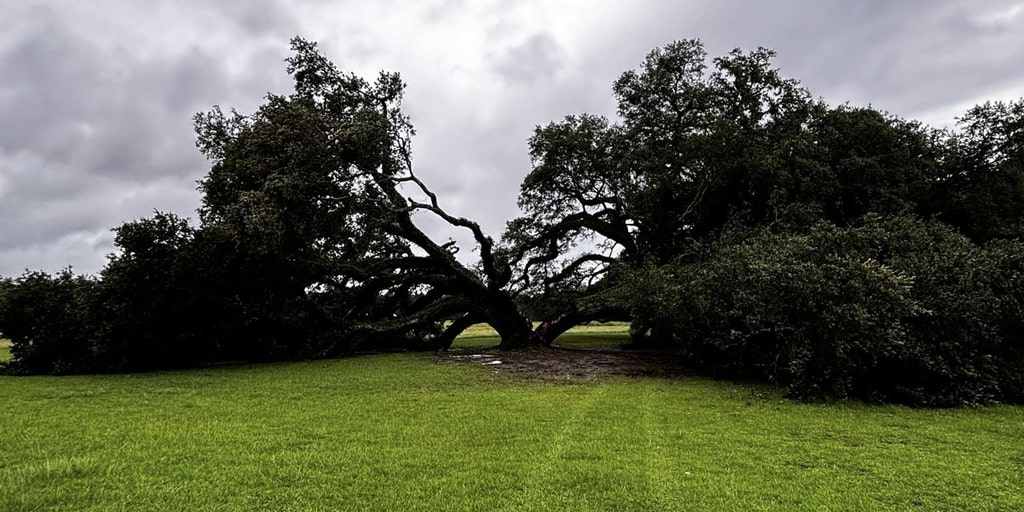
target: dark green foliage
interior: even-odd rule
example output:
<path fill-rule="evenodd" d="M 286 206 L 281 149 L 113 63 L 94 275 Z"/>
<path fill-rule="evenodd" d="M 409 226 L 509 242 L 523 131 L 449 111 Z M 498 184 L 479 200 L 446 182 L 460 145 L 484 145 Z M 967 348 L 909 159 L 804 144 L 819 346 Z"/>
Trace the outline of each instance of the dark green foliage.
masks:
<path fill-rule="evenodd" d="M 197 316 L 203 309 L 200 305 L 204 298 L 189 279 L 193 266 L 187 256 L 194 241 L 194 231 L 185 220 L 174 215 L 157 212 L 153 217 L 125 224 L 115 229 L 115 243 L 120 249 L 119 253 L 111 256 L 108 264 L 102 271 L 96 297 L 103 327 L 94 345 L 93 357 L 98 368 L 113 370 L 145 369 L 178 366 L 214 359 L 201 317 Z"/>
<path fill-rule="evenodd" d="M 774 52 L 762 48 L 749 52 L 736 50 L 709 63 L 702 42 L 685 39 L 650 52 L 638 70 L 624 72 L 613 86 L 621 121 L 614 123 L 593 115 L 569 116 L 560 122 L 537 128 L 530 142 L 533 167 L 523 183 L 518 203 L 527 215 L 510 223 L 505 241 L 527 257 L 518 259 L 521 284 L 534 296 L 577 296 L 569 313 L 580 319 L 597 319 L 622 306 L 599 300 L 605 289 L 621 285 L 610 270 L 617 262 L 635 266 L 659 265 L 698 253 L 704 240 L 735 218 L 777 218 L 779 192 L 787 185 L 782 176 L 787 170 L 780 155 L 790 153 L 791 141 L 800 137 L 816 104 L 796 81 L 782 76 L 772 63 Z M 667 334 L 665 324 L 637 317 L 636 342 L 654 341 Z M 595 309 L 581 306 L 586 303 L 603 305 Z"/>
<path fill-rule="evenodd" d="M 198 228 L 173 215 L 163 213 L 116 228 L 116 252 L 91 286 L 89 292 L 58 297 L 57 306 L 36 315 L 19 294 L 47 296 L 56 292 L 35 292 L 30 277 L 14 283 L 9 316 L 0 321 L 14 326 L 3 331 L 13 339 L 15 362 L 38 335 L 19 327 L 19 317 L 49 319 L 61 308 L 91 321 L 54 325 L 48 341 L 71 324 L 80 330 L 66 336 L 77 352 L 40 351 L 23 367 L 30 372 L 125 371 L 180 367 L 222 361 L 274 360 L 323 357 L 360 350 L 435 348 L 456 333 L 441 337 L 439 327 L 451 319 L 487 321 L 501 333 L 504 346 L 513 347 L 533 340 L 531 328 L 503 288 L 509 278 L 508 268 L 492 253 L 493 242 L 474 221 L 449 215 L 439 206 L 436 196 L 413 174 L 411 155 L 412 124 L 402 110 L 404 85 L 396 73 L 382 73 L 372 82 L 339 71 L 309 42 L 297 38 L 291 42 L 296 55 L 286 60 L 296 88 L 287 96 L 270 95 L 254 114 L 225 113 L 217 108 L 195 117 L 198 148 L 211 160 L 211 168 L 198 187 L 203 195 Z M 452 245 L 436 243 L 412 222 L 413 213 L 425 210 L 453 226 L 472 231 L 482 260 L 478 273 L 454 258 Z M 415 186 L 427 203 L 406 197 L 402 185 Z M 77 283 L 70 273 L 60 279 Z"/>
<path fill-rule="evenodd" d="M 0 294 L 0 332 L 13 342 L 11 353 L 14 359 L 7 370 L 15 373 L 37 373 L 58 374 L 75 373 L 88 370 L 93 364 L 92 345 L 98 332 L 95 326 L 97 281 L 74 275 L 69 268 L 54 275 L 38 272 L 29 272 L 12 281 L 6 281 Z"/>
<path fill-rule="evenodd" d="M 1024 98 L 1010 103 L 987 103 L 972 108 L 959 121 L 959 129 L 943 141 L 946 158 L 941 167 L 942 173 L 927 204 L 929 213 L 954 226 L 976 241 L 983 242 L 1001 238 L 1024 238 Z"/>
<path fill-rule="evenodd" d="M 854 254 L 834 251 L 821 244 L 835 234 L 820 230 L 804 235 L 760 233 L 734 243 L 724 243 L 706 264 L 678 268 L 683 283 L 678 308 L 673 311 L 679 334 L 684 332 L 683 345 L 696 365 L 721 376 L 770 379 L 788 385 L 795 394 L 808 397 L 860 395 L 879 360 L 903 340 L 898 320 L 916 311 L 910 296 L 910 279 L 881 264 Z"/>
<path fill-rule="evenodd" d="M 381 73 L 373 82 L 340 71 L 309 42 L 295 38 L 288 64 L 295 91 L 271 96 L 249 116 L 215 109 L 195 117 L 197 145 L 212 163 L 199 188 L 203 195 L 199 226 L 163 212 L 115 229 L 118 249 L 97 279 L 35 273 L 0 282 L 0 332 L 13 341 L 14 369 L 34 373 L 153 369 L 229 361 L 325 357 L 359 350 L 444 348 L 473 323 L 487 323 L 500 334 L 502 349 L 550 342 L 575 324 L 595 320 L 632 320 L 633 346 L 681 347 L 696 366 L 718 375 L 773 380 L 804 398 L 856 398 L 931 406 L 1024 400 L 1024 103 L 987 103 L 968 111 L 955 131 L 937 130 L 869 108 L 829 106 L 774 67 L 772 50 L 734 51 L 710 61 L 700 40 L 679 41 L 657 49 L 613 83 L 619 118 L 615 121 L 583 113 L 537 128 L 529 143 L 532 167 L 522 184 L 518 203 L 526 215 L 509 222 L 500 245 L 469 219 L 449 215 L 412 169 L 410 119 L 401 111 L 404 85 L 397 74 Z M 437 243 L 412 221 L 418 211 L 472 234 L 480 260 L 475 267 L 460 262 L 454 242 Z M 523 311 L 541 321 L 534 330 Z"/>
<path fill-rule="evenodd" d="M 381 73 L 373 83 L 337 70 L 312 44 L 296 38 L 288 69 L 295 80 L 295 92 L 287 97 L 271 96 L 255 115 L 225 115 L 218 110 L 196 118 L 200 149 L 214 162 L 208 176 L 199 184 L 204 197 L 201 213 L 203 225 L 228 239 L 241 259 L 230 266 L 244 275 L 232 287 L 245 324 L 267 351 L 318 356 L 335 352 L 338 344 L 325 341 L 343 334 L 354 348 L 402 346 L 420 348 L 428 346 L 439 323 L 468 315 L 491 324 L 502 334 L 503 346 L 517 346 L 533 339 L 527 323 L 503 289 L 509 278 L 507 266 L 492 253 L 493 242 L 473 221 L 447 214 L 439 205 L 436 197 L 413 173 L 411 151 L 412 124 L 402 111 L 404 85 L 397 74 Z M 426 211 L 452 226 L 471 231 L 480 253 L 479 273 L 455 259 L 452 245 L 436 243 L 412 221 L 413 212 Z M 424 201 L 406 197 L 410 187 Z M 283 340 L 294 340 L 300 351 Z"/>
<path fill-rule="evenodd" d="M 998 302 L 996 326 L 1000 342 L 994 356 L 997 363 L 998 379 L 1003 394 L 1009 400 L 1020 402 L 1024 401 L 1024 242 L 1016 240 L 994 242 L 986 247 L 986 255 L 994 272 L 993 281 L 993 292 Z"/>
<path fill-rule="evenodd" d="M 337 71 L 310 43 L 295 39 L 288 69 L 297 82 L 293 95 L 271 97 L 254 115 L 224 114 L 219 108 L 196 116 L 197 145 L 212 161 L 212 169 L 199 185 L 203 196 L 199 228 L 174 215 L 162 213 L 115 228 L 117 250 L 96 280 L 73 276 L 69 271 L 55 276 L 31 274 L 4 286 L 0 328 L 12 341 L 16 369 L 31 373 L 128 371 L 189 366 L 219 361 L 292 359 L 329 356 L 360 349 L 423 347 L 424 334 L 437 324 L 430 320 L 380 333 L 372 324 L 390 318 L 415 299 L 416 283 L 408 284 L 400 266 L 382 269 L 384 283 L 365 288 L 374 261 L 410 255 L 409 244 L 385 229 L 405 202 L 388 204 L 370 174 L 392 175 L 402 168 L 394 144 L 407 144 L 411 129 L 400 110 L 402 83 L 395 74 L 382 74 L 374 84 Z"/>
<path fill-rule="evenodd" d="M 811 115 L 802 133 L 783 148 L 789 152 L 782 158 L 787 172 L 776 185 L 779 204 L 796 203 L 815 206 L 822 218 L 839 225 L 847 225 L 868 213 L 885 214 L 911 213 L 919 210 L 919 202 L 927 196 L 941 156 L 937 132 L 916 122 L 903 120 L 870 108 L 836 107 L 818 106 Z"/>
<path fill-rule="evenodd" d="M 637 293 L 653 293 L 674 301 L 677 307 L 653 311 L 675 322 L 682 346 L 696 366 L 722 376 L 775 380 L 787 386 L 793 395 L 805 398 L 854 398 L 935 406 L 988 403 L 995 400 L 1021 400 L 1020 379 L 1011 368 L 1020 368 L 1019 312 L 1021 244 L 1002 244 L 985 251 L 940 222 L 870 216 L 845 229 L 824 222 L 803 233 L 758 231 L 734 233 L 722 240 L 706 263 L 660 268 L 658 278 L 636 281 L 645 284 Z M 676 290 L 664 283 L 677 283 Z"/>
<path fill-rule="evenodd" d="M 1024 236 L 1024 101 L 981 105 L 968 112 L 954 131 L 938 130 L 866 107 L 828 106 L 773 68 L 771 50 L 735 51 L 708 64 L 702 43 L 690 39 L 651 51 L 638 70 L 625 72 L 614 85 L 620 122 L 582 114 L 538 128 L 530 143 L 534 167 L 523 184 L 519 202 L 529 215 L 510 224 L 507 236 L 532 256 L 522 261 L 532 300 L 557 304 L 558 298 L 573 297 L 568 310 L 580 318 L 620 307 L 632 312 L 634 343 L 663 346 L 681 342 L 697 364 L 718 374 L 778 380 L 803 397 L 848 397 L 939 405 L 1019 399 L 1019 305 L 1013 271 L 1019 246 L 1008 242 L 987 250 L 976 244 Z M 570 250 L 595 237 L 599 251 Z M 589 302 L 603 304 L 598 310 L 578 306 Z"/>
<path fill-rule="evenodd" d="M 796 81 L 782 76 L 772 63 L 774 52 L 762 48 L 746 53 L 736 50 L 708 64 L 702 42 L 685 39 L 650 52 L 638 70 L 625 72 L 613 85 L 621 121 L 615 124 L 593 115 L 569 116 L 560 122 L 537 128 L 529 143 L 534 167 L 523 182 L 519 203 L 528 215 L 514 223 L 507 236 L 546 263 L 556 257 L 542 241 L 552 240 L 569 245 L 596 234 L 620 246 L 622 257 L 636 263 L 665 263 L 691 248 L 692 241 L 718 231 L 735 215 L 767 216 L 784 184 L 778 175 L 786 170 L 779 155 L 791 153 L 792 140 L 802 137 L 812 112 L 819 107 Z"/>

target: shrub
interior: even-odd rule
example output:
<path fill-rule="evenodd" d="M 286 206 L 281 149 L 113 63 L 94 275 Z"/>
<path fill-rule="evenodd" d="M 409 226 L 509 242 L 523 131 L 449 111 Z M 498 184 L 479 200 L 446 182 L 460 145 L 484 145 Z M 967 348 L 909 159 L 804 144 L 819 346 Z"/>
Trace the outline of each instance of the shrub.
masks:
<path fill-rule="evenodd" d="M 65 374 L 85 371 L 93 364 L 91 353 L 96 323 L 96 316 L 92 298 L 96 290 L 96 280 L 74 275 L 69 268 L 54 275 L 41 272 L 29 272 L 5 285 L 0 298 L 0 331 L 12 342 L 11 351 L 14 360 L 8 367 L 8 371 L 20 373 Z"/>
<path fill-rule="evenodd" d="M 687 297 L 678 317 L 685 322 L 676 331 L 689 333 L 686 346 L 695 362 L 721 376 L 768 379 L 786 384 L 794 395 L 810 398 L 862 396 L 880 359 L 892 353 L 906 336 L 898 319 L 914 314 L 917 308 L 910 296 L 911 279 L 876 261 L 821 250 L 820 232 L 807 235 L 778 235 L 763 233 L 744 242 L 721 247 L 710 261 L 693 269 Z"/>
<path fill-rule="evenodd" d="M 795 396 L 806 398 L 854 398 L 935 406 L 985 403 L 1020 398 L 1020 373 L 1012 367 L 1020 362 L 1021 244 L 1000 245 L 986 251 L 941 223 L 902 217 L 867 216 L 854 226 L 843 228 L 821 223 L 804 233 L 772 233 L 762 229 L 723 237 L 708 260 L 698 264 L 676 266 L 672 273 L 681 298 L 672 312 L 681 345 L 695 365 L 719 376 L 765 379 L 781 382 Z"/>
<path fill-rule="evenodd" d="M 985 250 L 991 266 L 996 272 L 993 281 L 993 291 L 998 304 L 996 327 L 998 331 L 1001 343 L 995 355 L 998 364 L 999 380 L 1003 398 L 1008 401 L 1024 402 L 1024 241 L 999 241 L 989 245 Z"/>

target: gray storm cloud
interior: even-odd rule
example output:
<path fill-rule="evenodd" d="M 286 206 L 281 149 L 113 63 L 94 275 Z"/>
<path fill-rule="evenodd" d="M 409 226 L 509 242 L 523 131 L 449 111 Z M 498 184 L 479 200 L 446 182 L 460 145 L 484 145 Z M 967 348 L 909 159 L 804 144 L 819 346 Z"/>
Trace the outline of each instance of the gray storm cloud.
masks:
<path fill-rule="evenodd" d="M 83 273 L 98 271 L 112 247 L 110 228 L 160 209 L 192 217 L 200 199 L 194 183 L 208 168 L 192 142 L 191 116 L 216 104 L 251 112 L 267 92 L 287 93 L 289 83 L 282 61 L 294 34 L 316 40 L 340 67 L 369 75 L 381 69 L 400 71 L 409 86 L 406 105 L 419 131 L 415 145 L 416 168 L 453 212 L 477 219 L 495 236 L 516 211 L 517 184 L 529 169 L 525 140 L 535 126 L 583 111 L 614 116 L 610 84 L 620 72 L 637 66 L 648 50 L 676 39 L 701 37 L 713 56 L 737 47 L 765 46 L 777 50 L 780 68 L 832 103 L 872 104 L 900 115 L 948 122 L 960 107 L 982 100 L 1024 96 L 1024 2 L 783 0 L 779 1 L 539 1 L 331 2 L 263 0 L 256 2 L 141 2 L 114 0 L 98 3 L 54 0 L 22 2 L 6 8 L 0 23 L 0 275 L 17 275 L 27 268 L 53 271 L 70 264 Z M 440 236 L 458 235 L 423 217 L 422 223 Z"/>

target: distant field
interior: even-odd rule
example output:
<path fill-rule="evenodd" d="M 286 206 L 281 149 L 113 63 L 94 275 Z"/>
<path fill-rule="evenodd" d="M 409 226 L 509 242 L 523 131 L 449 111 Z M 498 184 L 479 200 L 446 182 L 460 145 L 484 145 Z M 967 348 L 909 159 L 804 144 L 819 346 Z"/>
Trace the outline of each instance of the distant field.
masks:
<path fill-rule="evenodd" d="M 564 334 L 555 341 L 554 346 L 577 348 L 616 348 L 628 341 L 629 324 L 625 322 L 611 322 L 607 323 L 594 323 L 579 326 Z M 453 347 L 482 347 L 498 345 L 498 341 L 495 331 L 489 326 L 485 324 L 477 324 L 467 329 L 454 343 Z"/>
<path fill-rule="evenodd" d="M 434 354 L 386 354 L 325 361 L 239 366 L 148 374 L 63 377 L 0 377 L 0 509 L 4 511 L 62 511 L 501 510 L 957 510 L 1024 510 L 1023 407 L 929 410 L 844 404 L 803 404 L 783 399 L 775 389 L 692 378 L 604 378 L 582 381 L 537 380 L 476 363 L 441 363 Z M 492 347 L 497 339 L 481 337 L 473 342 Z"/>
<path fill-rule="evenodd" d="M 554 345 L 558 346 L 580 348 L 615 348 L 625 342 L 629 327 L 628 323 L 613 322 L 611 323 L 596 323 L 578 327 L 560 337 Z M 454 345 L 456 347 L 482 347 L 498 345 L 495 331 L 485 324 L 478 324 L 467 329 L 458 339 Z M 0 361 L 6 361 L 10 359 L 10 341 L 0 338 Z"/>

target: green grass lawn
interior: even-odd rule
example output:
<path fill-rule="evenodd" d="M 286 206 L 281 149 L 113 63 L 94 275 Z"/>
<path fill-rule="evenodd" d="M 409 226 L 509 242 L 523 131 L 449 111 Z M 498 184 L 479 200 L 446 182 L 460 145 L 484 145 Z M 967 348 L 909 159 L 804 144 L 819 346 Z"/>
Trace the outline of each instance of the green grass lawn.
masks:
<path fill-rule="evenodd" d="M 387 354 L 337 360 L 128 375 L 61 377 L 0 377 L 0 505 L 2 512 L 54 510 L 78 511 L 161 510 L 240 511 L 429 510 L 1024 510 L 1024 409 L 1015 407 L 947 410 L 922 410 L 854 404 L 804 404 L 784 400 L 773 389 L 699 379 L 609 378 L 580 382 L 536 381 L 480 365 L 439 364 L 432 354 Z M 496 340 L 470 334 L 459 343 L 496 344 Z"/>

